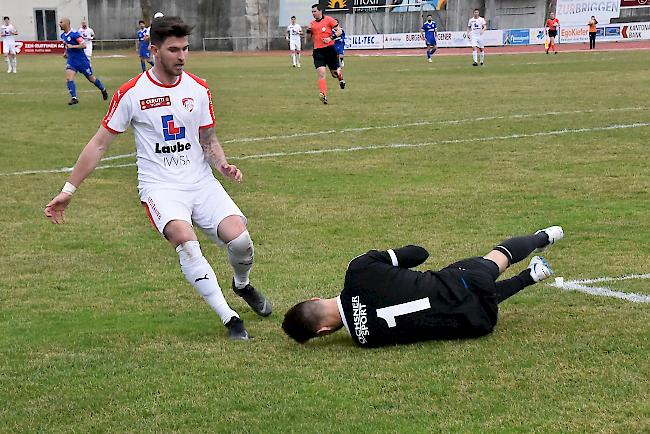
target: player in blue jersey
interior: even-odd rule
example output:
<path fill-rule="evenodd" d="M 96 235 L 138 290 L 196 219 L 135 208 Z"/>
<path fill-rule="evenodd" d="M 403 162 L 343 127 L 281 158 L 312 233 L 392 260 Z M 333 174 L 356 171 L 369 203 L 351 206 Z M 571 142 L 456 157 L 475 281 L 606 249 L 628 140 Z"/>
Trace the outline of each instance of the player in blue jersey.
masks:
<path fill-rule="evenodd" d="M 334 41 L 334 47 L 336 52 L 338 56 L 340 67 L 344 67 L 344 56 L 346 37 L 345 31 L 339 26 L 341 33 L 338 37 L 333 30 L 332 38 Z M 339 24 L 339 20 L 335 19 L 336 23 Z"/>
<path fill-rule="evenodd" d="M 421 28 L 421 36 L 425 41 L 427 48 L 427 58 L 429 63 L 433 62 L 432 61 L 432 56 L 437 49 L 437 43 L 436 39 L 437 29 L 437 24 L 433 19 L 431 14 L 427 15 L 427 20 L 423 24 Z"/>
<path fill-rule="evenodd" d="M 152 66 L 155 64 L 151 58 L 149 46 L 150 44 L 149 28 L 145 26 L 145 22 L 141 19 L 139 22 L 139 29 L 137 33 L 138 43 L 138 47 L 137 49 L 139 54 L 142 71 L 146 71 L 146 62 Z"/>
<path fill-rule="evenodd" d="M 92 68 L 84 50 L 86 46 L 85 40 L 78 32 L 71 30 L 70 19 L 63 16 L 59 21 L 59 25 L 63 33 L 59 36 L 64 43 L 66 50 L 65 56 L 67 60 L 66 68 L 65 68 L 67 84 L 71 99 L 68 105 L 78 104 L 76 92 L 76 86 L 74 81 L 74 77 L 77 72 L 81 73 L 101 91 L 103 99 L 107 101 L 108 95 L 105 87 L 99 79 L 93 75 Z"/>

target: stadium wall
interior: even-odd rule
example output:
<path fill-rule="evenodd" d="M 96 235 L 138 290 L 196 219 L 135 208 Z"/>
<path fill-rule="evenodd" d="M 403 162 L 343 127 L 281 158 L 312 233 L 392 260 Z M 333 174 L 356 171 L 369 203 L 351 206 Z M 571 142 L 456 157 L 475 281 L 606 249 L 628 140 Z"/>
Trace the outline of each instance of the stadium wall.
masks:
<path fill-rule="evenodd" d="M 58 20 L 62 17 L 66 17 L 70 18 L 73 29 L 79 28 L 81 20 L 88 18 L 88 6 L 86 0 L 4 0 L 0 2 L 0 12 L 2 16 L 9 16 L 19 33 L 16 39 L 25 40 L 37 40 L 37 27 L 35 19 L 35 10 L 55 10 L 56 36 L 60 35 L 61 32 L 58 26 Z"/>

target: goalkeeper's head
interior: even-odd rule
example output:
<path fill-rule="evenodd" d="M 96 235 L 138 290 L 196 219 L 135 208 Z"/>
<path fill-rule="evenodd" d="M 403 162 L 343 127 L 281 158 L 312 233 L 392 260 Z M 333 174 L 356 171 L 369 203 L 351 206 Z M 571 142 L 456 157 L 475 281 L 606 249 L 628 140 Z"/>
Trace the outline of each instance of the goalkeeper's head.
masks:
<path fill-rule="evenodd" d="M 282 327 L 287 335 L 300 343 L 305 343 L 311 338 L 324 336 L 340 329 L 343 324 L 337 307 L 335 298 L 329 299 L 313 298 L 297 304 L 290 308 L 285 315 Z"/>

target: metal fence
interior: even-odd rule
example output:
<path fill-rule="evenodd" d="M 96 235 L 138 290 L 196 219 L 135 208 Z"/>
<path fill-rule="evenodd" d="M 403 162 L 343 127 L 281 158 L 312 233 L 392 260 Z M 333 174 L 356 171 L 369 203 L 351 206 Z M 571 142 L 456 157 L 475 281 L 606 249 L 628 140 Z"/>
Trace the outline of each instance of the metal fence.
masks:
<path fill-rule="evenodd" d="M 242 51 L 254 51 L 285 50 L 289 49 L 289 44 L 285 37 L 281 36 L 267 37 L 263 35 L 258 37 L 223 37 L 203 38 L 202 43 L 203 51 L 231 51 L 235 52 Z M 312 45 L 310 41 L 308 44 L 304 35 L 302 36 L 302 49 L 311 49 Z"/>
<path fill-rule="evenodd" d="M 138 39 L 101 39 L 99 40 L 93 40 L 93 50 L 97 51 L 110 50 L 118 50 L 131 49 L 135 50 Z"/>

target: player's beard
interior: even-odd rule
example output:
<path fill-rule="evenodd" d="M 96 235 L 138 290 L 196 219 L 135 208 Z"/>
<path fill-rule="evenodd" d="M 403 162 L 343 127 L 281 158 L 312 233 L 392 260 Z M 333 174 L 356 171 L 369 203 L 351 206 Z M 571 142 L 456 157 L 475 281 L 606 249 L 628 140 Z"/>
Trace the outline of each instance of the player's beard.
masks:
<path fill-rule="evenodd" d="M 156 58 L 155 64 L 160 64 L 166 74 L 172 76 L 178 77 L 178 76 L 182 75 L 183 70 L 184 66 L 184 63 L 179 63 L 176 58 L 172 61 L 160 61 Z"/>

